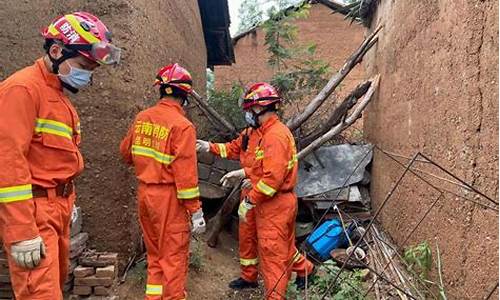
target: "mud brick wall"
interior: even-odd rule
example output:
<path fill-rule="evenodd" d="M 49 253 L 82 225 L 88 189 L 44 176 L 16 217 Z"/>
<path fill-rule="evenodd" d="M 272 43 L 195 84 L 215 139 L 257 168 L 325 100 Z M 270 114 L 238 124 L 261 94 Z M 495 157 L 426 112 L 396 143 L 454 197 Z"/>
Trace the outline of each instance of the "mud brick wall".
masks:
<path fill-rule="evenodd" d="M 371 28 L 384 23 L 378 42 L 364 60 L 368 75 L 381 74 L 380 87 L 376 98 L 370 105 L 364 121 L 364 128 L 369 141 L 389 151 L 409 157 L 420 150 L 498 202 L 498 1 L 396 1 L 382 0 Z M 483 299 L 498 280 L 498 214 L 446 193 L 407 244 L 402 244 L 404 237 L 420 218 L 439 194 L 410 175 L 396 191 L 394 197 L 384 210 L 381 221 L 402 248 L 427 239 L 434 250 L 437 241 L 443 256 L 443 270 L 449 299 Z M 375 207 L 379 206 L 393 183 L 404 170 L 376 151 L 373 163 L 372 199 Z M 459 192 L 474 200 L 485 202 L 481 198 L 442 181 L 435 181 L 440 187 Z M 437 169 L 418 162 L 417 168 L 451 179 Z M 399 159 L 405 163 L 409 160 Z"/>

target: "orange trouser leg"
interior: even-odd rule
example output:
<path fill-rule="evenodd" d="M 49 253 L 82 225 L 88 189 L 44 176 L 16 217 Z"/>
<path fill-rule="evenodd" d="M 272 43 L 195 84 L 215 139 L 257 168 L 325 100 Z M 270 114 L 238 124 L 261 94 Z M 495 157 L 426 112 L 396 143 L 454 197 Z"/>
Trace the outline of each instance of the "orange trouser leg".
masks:
<path fill-rule="evenodd" d="M 295 252 L 292 252 L 294 241 L 294 233 L 295 219 L 297 211 L 297 201 L 294 193 L 285 193 L 279 194 L 273 198 L 258 204 L 256 208 L 256 217 L 258 244 L 258 255 L 260 260 L 259 269 L 263 278 L 266 291 L 266 295 L 265 299 L 285 299 L 287 285 L 291 275 L 291 261 Z"/>
<path fill-rule="evenodd" d="M 43 300 L 52 300 L 62 299 L 62 288 L 68 272 L 69 258 L 69 229 L 71 214 L 75 196 L 73 195 L 68 198 L 57 197 L 51 192 L 48 198 L 35 198 L 36 213 L 35 217 L 40 234 L 46 246 L 46 256 L 36 268 L 30 270 L 19 267 L 15 264 L 10 255 L 10 245 L 4 245 L 8 256 L 10 274 L 13 288 L 16 299 Z"/>
<path fill-rule="evenodd" d="M 148 185 L 140 183 L 138 188 L 139 210 L 139 219 L 143 231 L 148 260 L 147 281 L 145 300 L 176 300 L 185 299 L 186 295 L 185 288 L 187 278 L 189 247 L 189 220 L 187 212 L 176 197 L 176 191 L 174 185 Z"/>
<path fill-rule="evenodd" d="M 292 252 L 294 252 L 292 270 L 292 272 L 296 272 L 298 277 L 299 276 L 304 277 L 312 273 L 314 267 L 313 263 L 309 261 L 306 257 L 297 250 L 295 244 L 293 246 Z"/>
<path fill-rule="evenodd" d="M 241 277 L 245 280 L 251 282 L 256 282 L 258 275 L 257 264 L 258 264 L 257 241 L 256 223 L 254 210 L 250 210 L 246 217 L 246 222 L 240 221 L 239 226 L 239 253 L 240 257 Z M 245 195 L 243 190 L 241 199 L 243 199 Z"/>

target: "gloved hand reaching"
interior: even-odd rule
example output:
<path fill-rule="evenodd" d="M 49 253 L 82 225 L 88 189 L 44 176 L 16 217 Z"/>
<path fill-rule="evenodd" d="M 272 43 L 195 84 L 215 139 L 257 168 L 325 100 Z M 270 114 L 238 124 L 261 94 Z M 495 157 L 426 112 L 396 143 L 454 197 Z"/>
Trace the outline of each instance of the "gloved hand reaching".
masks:
<path fill-rule="evenodd" d="M 42 258 L 45 258 L 46 250 L 42 238 L 39 236 L 33 239 L 23 241 L 13 244 L 11 247 L 11 255 L 15 263 L 20 267 L 28 269 L 32 269 L 39 265 Z"/>
<path fill-rule="evenodd" d="M 252 187 L 253 187 L 250 179 L 247 178 L 243 180 L 242 184 L 241 188 L 242 186 L 242 189 L 252 189 Z"/>
<path fill-rule="evenodd" d="M 220 183 L 222 183 L 222 186 L 227 187 L 232 186 L 232 182 L 236 182 L 245 178 L 246 176 L 244 169 L 240 169 L 238 170 L 230 171 L 221 178 Z"/>
<path fill-rule="evenodd" d="M 209 142 L 202 140 L 197 140 L 196 143 L 196 151 L 199 152 L 206 152 L 208 153 L 210 149 Z"/>
<path fill-rule="evenodd" d="M 204 219 L 204 215 L 202 209 L 200 208 L 199 210 L 192 214 L 191 218 L 192 226 L 192 233 L 196 234 L 200 234 L 205 232 L 206 228 L 206 223 Z"/>
<path fill-rule="evenodd" d="M 249 198 L 247 197 L 246 196 L 242 202 L 241 202 L 239 206 L 238 213 L 240 220 L 241 221 L 246 222 L 246 216 L 248 212 L 249 211 L 255 207 L 255 205 L 251 203 Z"/>

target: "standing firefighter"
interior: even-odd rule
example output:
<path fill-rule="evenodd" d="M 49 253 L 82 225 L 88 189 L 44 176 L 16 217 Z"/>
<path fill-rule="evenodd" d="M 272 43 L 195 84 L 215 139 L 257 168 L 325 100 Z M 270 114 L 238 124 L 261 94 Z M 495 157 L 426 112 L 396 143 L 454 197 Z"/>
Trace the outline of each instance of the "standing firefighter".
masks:
<path fill-rule="evenodd" d="M 182 107 L 192 89 L 191 74 L 177 64 L 165 66 L 159 71 L 155 85 L 159 85 L 160 99 L 157 105 L 139 113 L 121 145 L 121 152 L 126 162 L 134 164 L 138 181 L 139 218 L 147 250 L 148 269 L 145 300 L 167 299 L 171 300 L 186 299 L 185 287 L 188 269 L 188 256 L 190 236 L 190 222 L 193 233 L 202 233 L 206 230 L 199 197 L 196 150 L 195 152 L 196 134 L 193 124 L 186 118 Z"/>
<path fill-rule="evenodd" d="M 76 12 L 56 18 L 42 33 L 45 43 L 46 55 L 38 60 L 34 64 L 15 73 L 0 84 L 0 162 L 2 169 L 0 176 L 0 235 L 7 253 L 12 284 L 16 299 L 62 299 L 62 287 L 68 273 L 69 257 L 69 223 L 75 197 L 73 179 L 83 171 L 83 160 L 78 148 L 80 141 L 80 123 L 76 110 L 63 92 L 64 88 L 74 93 L 89 84 L 93 70 L 100 64 L 117 64 L 121 50 L 111 45 L 110 33 L 104 24 L 93 15 L 83 12 Z"/>
<path fill-rule="evenodd" d="M 210 144 L 204 141 L 198 141 L 197 148 L 201 151 L 210 151 L 222 157 L 237 158 L 239 154 L 243 169 L 227 174 L 224 179 L 249 177 L 251 184 L 250 189 L 242 192 L 243 196 L 238 212 L 240 217 L 240 232 L 244 234 L 240 242 L 240 253 L 242 269 L 241 277 L 229 285 L 234 288 L 256 287 L 256 271 L 257 255 L 260 260 L 259 266 L 266 290 L 266 299 L 284 299 L 287 285 L 292 269 L 291 264 L 295 262 L 294 270 L 303 276 L 312 272 L 313 265 L 298 253 L 294 243 L 294 231 L 297 208 L 297 200 L 293 191 L 297 178 L 297 163 L 295 143 L 292 135 L 287 127 L 279 121 L 276 111 L 282 99 L 271 85 L 264 83 L 255 83 L 247 89 L 242 98 L 242 107 L 246 111 L 245 118 L 253 128 L 250 133 L 245 133 L 236 140 L 227 144 Z M 257 251 L 255 251 L 255 238 L 256 237 Z M 249 134 L 248 138 L 243 136 Z"/>
<path fill-rule="evenodd" d="M 250 112 L 246 118 L 250 126 L 243 131 L 238 138 L 228 143 L 211 143 L 200 140 L 197 141 L 197 150 L 203 152 L 210 152 L 222 158 L 235 159 L 239 159 L 242 169 L 227 173 L 221 180 L 222 184 L 225 186 L 229 185 L 231 181 L 238 180 L 243 180 L 241 195 L 241 202 L 247 197 L 252 188 L 251 181 L 246 178 L 252 171 L 252 166 L 257 159 L 256 155 L 256 151 L 261 141 L 262 135 Z M 240 277 L 232 281 L 229 285 L 230 288 L 237 289 L 254 288 L 258 286 L 257 280 L 258 272 L 257 267 L 258 263 L 257 234 L 255 215 L 255 210 L 249 210 L 246 216 L 246 221 L 241 221 L 239 225 L 239 250 L 241 273 Z M 295 283 L 300 290 L 305 287 L 306 276 L 311 276 L 314 272 L 314 265 L 298 252 L 293 243 L 294 256 L 291 271 L 297 273 L 297 277 Z"/>

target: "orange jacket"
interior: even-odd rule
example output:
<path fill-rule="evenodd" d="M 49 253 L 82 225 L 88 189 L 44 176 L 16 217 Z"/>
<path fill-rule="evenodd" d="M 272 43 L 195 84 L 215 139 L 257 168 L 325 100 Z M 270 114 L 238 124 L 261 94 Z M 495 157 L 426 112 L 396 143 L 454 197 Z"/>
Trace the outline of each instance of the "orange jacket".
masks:
<path fill-rule="evenodd" d="M 210 143 L 210 152 L 222 158 L 226 158 L 228 159 L 235 160 L 239 159 L 240 163 L 243 168 L 250 168 L 255 160 L 255 151 L 260 141 L 261 136 L 258 130 L 255 130 L 250 128 L 246 128 L 237 138 L 230 142 L 226 143 Z M 247 147 L 245 151 L 242 146 L 245 135 L 247 136 L 248 140 Z"/>
<path fill-rule="evenodd" d="M 279 120 L 277 116 L 273 116 L 257 129 L 261 137 L 258 145 L 255 151 L 255 161 L 251 167 L 245 167 L 245 173 L 250 177 L 253 187 L 249 194 L 251 201 L 255 203 L 274 197 L 278 192 L 292 192 L 297 182 L 297 177 L 298 167 L 295 143 L 293 136 L 288 128 Z"/>
<path fill-rule="evenodd" d="M 34 64 L 15 73 L 0 84 L 0 163 L 1 167 L 0 172 L 0 234 L 6 244 L 33 238 L 39 235 L 35 220 L 35 207 L 32 197 L 32 183 L 48 188 L 54 187 L 58 184 L 67 182 L 78 175 L 83 170 L 83 160 L 78 148 L 80 141 L 80 124 L 77 112 L 69 100 L 64 94 L 58 77 L 48 71 L 42 59 L 38 59 Z"/>
<path fill-rule="evenodd" d="M 176 101 L 167 97 L 159 101 L 157 105 L 141 112 L 137 116 L 127 135 L 121 143 L 120 150 L 125 161 L 130 164 L 134 164 L 137 178 L 142 182 L 148 184 L 175 184 L 177 192 L 177 198 L 181 200 L 187 209 L 192 213 L 200 208 L 197 168 L 197 159 L 195 147 L 196 141 L 196 134 L 194 126 L 186 117 L 181 105 Z"/>

